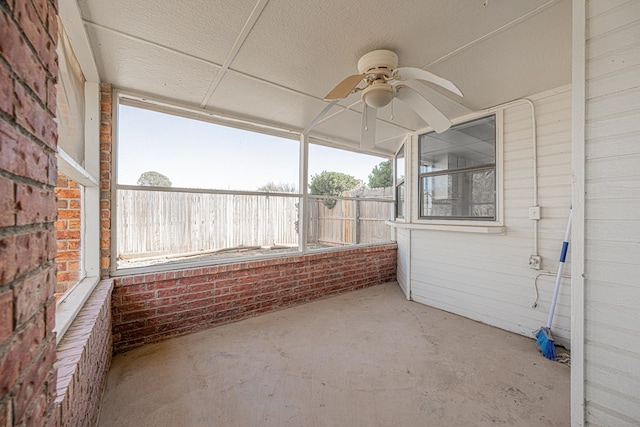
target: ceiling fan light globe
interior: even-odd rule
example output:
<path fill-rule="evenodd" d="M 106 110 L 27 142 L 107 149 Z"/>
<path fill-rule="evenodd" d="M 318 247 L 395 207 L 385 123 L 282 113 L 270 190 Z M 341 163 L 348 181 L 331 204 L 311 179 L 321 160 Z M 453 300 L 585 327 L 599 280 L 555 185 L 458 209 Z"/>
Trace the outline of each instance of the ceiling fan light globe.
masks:
<path fill-rule="evenodd" d="M 394 97 L 392 86 L 386 85 L 375 85 L 368 88 L 363 92 L 362 96 L 362 100 L 368 105 L 373 108 L 381 108 L 389 104 Z"/>

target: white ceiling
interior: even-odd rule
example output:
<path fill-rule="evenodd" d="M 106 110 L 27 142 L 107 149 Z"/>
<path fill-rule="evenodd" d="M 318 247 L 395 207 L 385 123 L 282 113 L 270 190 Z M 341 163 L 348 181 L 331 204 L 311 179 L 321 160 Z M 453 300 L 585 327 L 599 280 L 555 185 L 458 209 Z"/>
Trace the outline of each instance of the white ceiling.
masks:
<path fill-rule="evenodd" d="M 345 76 L 357 73 L 356 64 L 360 56 L 372 50 L 383 48 L 394 50 L 399 56 L 400 65 L 424 68 L 456 83 L 465 95 L 463 99 L 432 88 L 434 102 L 451 119 L 482 109 L 569 83 L 571 76 L 571 0 L 405 0 L 397 2 L 385 0 L 194 0 L 78 0 L 101 80 L 118 88 L 221 114 L 298 131 L 304 129 L 327 104 L 322 98 Z M 359 148 L 361 109 L 358 95 L 352 95 L 333 108 L 326 119 L 314 128 L 311 134 L 323 140 Z M 376 152 L 383 154 L 393 153 L 406 133 L 428 126 L 411 110 L 394 101 L 394 119 L 387 106 L 378 113 Z"/>

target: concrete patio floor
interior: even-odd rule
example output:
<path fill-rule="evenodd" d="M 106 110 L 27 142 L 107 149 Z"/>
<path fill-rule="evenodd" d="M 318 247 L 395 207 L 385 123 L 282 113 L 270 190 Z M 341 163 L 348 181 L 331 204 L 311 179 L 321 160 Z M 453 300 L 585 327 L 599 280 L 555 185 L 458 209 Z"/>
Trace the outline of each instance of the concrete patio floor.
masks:
<path fill-rule="evenodd" d="M 570 425 L 570 367 L 549 361 L 538 354 L 533 340 L 416 303 L 407 301 L 396 283 L 388 283 L 139 348 L 114 357 L 102 403 L 98 426 L 473 426 L 504 424 L 521 426 Z"/>

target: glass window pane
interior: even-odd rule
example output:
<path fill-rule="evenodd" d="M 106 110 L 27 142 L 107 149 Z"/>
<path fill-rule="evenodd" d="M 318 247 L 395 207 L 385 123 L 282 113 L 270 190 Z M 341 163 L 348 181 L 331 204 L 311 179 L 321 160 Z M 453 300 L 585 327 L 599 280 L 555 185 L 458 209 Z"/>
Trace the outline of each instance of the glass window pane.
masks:
<path fill-rule="evenodd" d="M 496 158 L 495 115 L 457 125 L 440 134 L 433 132 L 419 136 L 419 158 L 420 216 L 424 218 L 473 219 L 494 220 L 496 216 L 496 177 L 495 168 Z"/>
<path fill-rule="evenodd" d="M 477 171 L 470 171 L 424 177 L 421 179 L 422 197 L 422 216 L 432 217 L 474 218 L 495 219 L 495 169 L 484 169 Z"/>
<path fill-rule="evenodd" d="M 120 104 L 118 115 L 118 157 L 117 184 L 133 185 L 170 186 L 176 188 L 192 188 L 253 191 L 270 191 L 297 192 L 299 165 L 299 141 L 267 135 L 130 106 Z"/>
<path fill-rule="evenodd" d="M 457 125 L 440 134 L 433 132 L 419 136 L 420 166 L 420 173 L 426 173 L 458 169 L 495 163 L 495 117 L 491 116 L 467 123 Z"/>
<path fill-rule="evenodd" d="M 404 218 L 405 195 L 405 188 L 404 181 L 403 183 L 397 186 L 396 195 L 396 217 L 399 218 Z"/>

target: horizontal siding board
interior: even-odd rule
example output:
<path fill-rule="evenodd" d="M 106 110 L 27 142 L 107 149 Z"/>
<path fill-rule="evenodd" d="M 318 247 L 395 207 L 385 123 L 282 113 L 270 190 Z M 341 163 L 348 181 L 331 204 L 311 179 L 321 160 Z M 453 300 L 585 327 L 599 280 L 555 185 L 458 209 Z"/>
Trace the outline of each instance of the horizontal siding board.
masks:
<path fill-rule="evenodd" d="M 460 274 L 455 281 L 445 276 L 447 272 L 433 272 L 428 281 L 413 278 L 416 283 L 426 284 L 430 289 L 429 296 L 440 295 L 446 295 L 452 292 L 461 292 L 479 303 L 490 295 L 492 300 L 502 307 L 519 307 L 518 313 L 523 316 L 522 310 L 530 311 L 534 309 L 543 314 L 535 317 L 545 321 L 549 306 L 548 302 L 552 296 L 555 279 L 550 277 L 545 280 L 538 280 L 537 285 L 540 302 L 534 307 L 536 300 L 536 292 L 534 286 L 534 277 L 527 281 L 514 282 L 506 279 L 498 283 L 492 282 L 484 282 L 475 278 L 474 286 L 468 286 L 469 281 L 476 276 Z M 569 280 L 565 278 L 560 288 L 558 305 L 568 308 L 570 303 L 570 287 Z M 500 285 L 503 291 L 498 294 L 492 294 L 495 285 Z M 568 321 L 568 317 L 558 313 L 558 317 L 564 317 Z M 448 285 L 444 286 L 438 284 L 447 281 Z"/>
<path fill-rule="evenodd" d="M 590 139 L 589 144 L 586 148 L 586 159 L 589 160 L 602 159 L 616 157 L 633 155 L 637 154 L 638 149 L 636 148 L 637 141 L 640 141 L 640 131 L 636 131 L 621 135 L 609 135 L 599 138 L 594 138 Z"/>
<path fill-rule="evenodd" d="M 640 20 L 640 2 L 635 0 L 631 0 L 617 5 L 608 1 L 610 7 L 601 11 L 602 12 L 589 16 L 588 21 L 589 35 L 599 35 L 614 31 L 618 28 L 633 24 Z"/>
<path fill-rule="evenodd" d="M 608 1 L 588 0 L 586 87 L 587 101 L 586 105 L 585 226 L 585 419 L 588 425 L 640 426 L 640 300 L 640 281 L 638 277 L 638 261 L 640 257 L 640 145 L 637 140 L 640 133 L 640 78 L 640 2 L 633 0 L 614 0 Z"/>
<path fill-rule="evenodd" d="M 586 15 L 587 19 L 591 19 L 596 17 L 602 14 L 608 13 L 610 10 L 635 0 L 609 0 L 605 2 L 599 1 L 592 1 L 587 3 Z"/>
<path fill-rule="evenodd" d="M 633 22 L 629 24 L 617 27 L 613 27 L 607 31 L 598 33 L 588 30 L 587 41 L 587 47 L 586 51 L 588 62 L 590 62 L 591 58 L 596 58 L 604 54 L 613 48 L 616 49 L 624 48 L 638 42 L 637 22 Z M 637 0 L 630 0 L 635 2 Z"/>
<path fill-rule="evenodd" d="M 609 271 L 616 271 L 619 263 L 630 264 L 628 265 L 637 266 L 636 262 L 629 260 L 636 260 L 640 259 L 640 245 L 636 242 L 620 242 L 596 241 L 586 240 L 585 245 L 585 258 L 587 261 L 598 260 L 608 264 Z M 637 284 L 637 280 L 633 282 L 635 287 Z M 630 277 L 637 278 L 637 275 Z"/>
<path fill-rule="evenodd" d="M 635 55 L 635 51 L 640 48 L 640 36 L 638 36 L 635 41 L 621 48 L 609 50 L 598 56 L 591 59 L 586 70 L 587 79 L 591 79 L 616 73 L 627 68 L 634 68 L 640 65 L 640 59 Z"/>
<path fill-rule="evenodd" d="M 588 102 L 588 114 L 586 118 L 588 124 L 592 122 L 592 118 L 596 118 L 598 122 L 610 118 L 616 118 L 616 116 L 637 116 L 640 107 L 638 100 L 640 97 L 640 82 L 636 88 L 627 89 L 622 92 L 603 96 Z M 640 45 L 637 47 L 640 49 Z"/>
<path fill-rule="evenodd" d="M 622 325 L 631 328 L 628 333 L 635 333 L 631 326 L 640 322 L 640 309 L 638 304 L 640 301 L 640 293 L 632 288 L 626 290 L 626 298 L 620 293 L 614 292 L 624 288 L 623 285 L 614 286 L 608 285 L 601 294 L 590 289 L 588 295 L 590 300 L 585 306 L 586 314 L 595 321 L 599 322 L 604 326 L 608 326 L 616 328 Z M 635 350 L 639 350 L 636 342 Z"/>
<path fill-rule="evenodd" d="M 587 238 L 592 240 L 622 242 L 638 242 L 640 238 L 640 218 L 628 220 L 616 219 L 610 219 L 597 220 L 590 218 L 590 227 L 586 234 Z"/>
<path fill-rule="evenodd" d="M 637 421 L 632 418 L 620 413 L 604 407 L 596 402 L 597 396 L 590 396 L 590 400 L 588 402 L 586 413 L 587 417 L 586 418 L 589 424 L 593 426 L 610 426 L 612 425 L 616 427 L 637 427 L 638 425 Z M 611 424 L 611 419 L 615 419 L 615 424 Z"/>
<path fill-rule="evenodd" d="M 604 318 L 602 323 L 592 317 L 587 324 L 585 331 L 585 339 L 591 341 L 596 342 L 608 346 L 617 351 L 634 352 L 638 352 L 637 339 L 637 331 L 627 328 L 622 325 L 611 325 L 604 322 L 608 322 Z M 637 368 L 628 374 L 638 376 L 640 372 Z"/>
<path fill-rule="evenodd" d="M 590 80 L 586 91 L 586 97 L 588 101 L 594 99 L 623 91 L 637 87 L 638 81 L 637 77 L 640 71 L 640 66 L 629 66 L 631 67 L 626 67 L 619 71 L 614 73 L 610 73 Z"/>
<path fill-rule="evenodd" d="M 585 358 L 589 364 L 594 364 L 598 369 L 607 370 L 618 373 L 622 373 L 628 377 L 630 372 L 634 372 L 634 370 L 640 363 L 640 355 L 637 353 L 625 351 L 607 346 L 600 343 L 587 340 L 585 343 Z M 637 374 L 632 374 L 630 379 L 638 380 Z M 590 376 L 594 377 L 595 372 L 593 370 Z"/>
<path fill-rule="evenodd" d="M 627 169 L 616 169 L 616 159 L 612 158 L 601 159 L 601 165 L 607 165 L 599 168 L 599 173 L 590 173 L 586 181 L 589 189 L 585 195 L 589 208 L 595 203 L 601 203 L 608 200 L 637 200 L 640 196 L 640 186 L 638 183 L 638 177 L 634 177 L 632 172 Z M 610 209 L 609 212 L 609 218 L 614 218 L 619 214 Z M 590 161 L 589 165 L 595 164 L 595 161 Z M 620 174 L 624 176 L 615 176 Z M 633 162 L 625 162 L 628 164 Z"/>
<path fill-rule="evenodd" d="M 608 392 L 616 398 L 623 404 L 637 413 L 633 416 L 638 417 L 637 408 L 640 408 L 640 400 L 637 396 L 637 384 L 638 378 L 630 377 L 627 373 L 609 369 L 605 366 L 595 363 L 589 363 L 587 366 L 586 375 L 589 377 L 597 377 L 602 379 L 598 384 L 603 390 Z"/>
<path fill-rule="evenodd" d="M 613 158 L 607 158 L 595 159 L 588 161 L 587 166 L 589 175 L 588 179 L 600 179 L 625 178 L 631 184 L 636 186 L 640 181 L 637 169 L 640 159 L 640 153 L 635 153 L 624 156 L 620 156 Z M 640 121 L 640 114 L 637 119 Z"/>
<path fill-rule="evenodd" d="M 595 405 L 602 413 L 599 420 L 594 419 L 589 421 L 595 425 L 610 426 L 632 426 L 637 427 L 637 420 L 640 419 L 640 406 L 638 403 L 638 399 L 623 393 L 615 388 L 606 387 L 599 383 L 594 383 L 587 380 L 587 389 L 585 394 L 585 398 L 588 403 L 587 408 L 587 414 L 591 415 L 591 405 L 597 402 Z M 592 373 L 589 369 L 586 374 Z M 616 423 L 611 423 L 614 418 Z"/>

